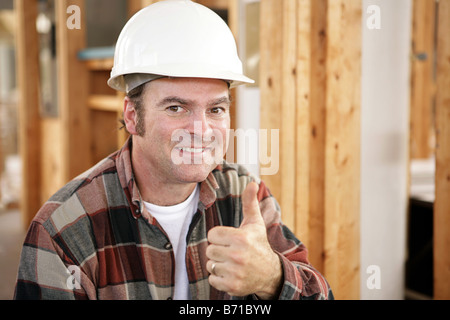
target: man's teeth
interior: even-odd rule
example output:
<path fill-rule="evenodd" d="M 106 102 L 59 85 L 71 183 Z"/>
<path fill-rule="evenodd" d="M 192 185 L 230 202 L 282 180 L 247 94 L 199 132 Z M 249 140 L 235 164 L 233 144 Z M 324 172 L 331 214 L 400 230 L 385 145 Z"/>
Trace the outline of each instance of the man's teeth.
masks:
<path fill-rule="evenodd" d="M 194 153 L 200 153 L 204 151 L 204 149 L 202 148 L 182 148 L 182 150 L 187 152 Z"/>

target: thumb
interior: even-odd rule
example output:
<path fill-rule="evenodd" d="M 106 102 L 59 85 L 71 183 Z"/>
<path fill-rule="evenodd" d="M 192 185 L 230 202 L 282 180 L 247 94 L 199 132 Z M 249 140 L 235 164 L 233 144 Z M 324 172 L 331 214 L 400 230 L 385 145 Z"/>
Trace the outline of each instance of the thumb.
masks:
<path fill-rule="evenodd" d="M 247 186 L 242 195 L 242 201 L 243 219 L 241 225 L 241 227 L 248 224 L 260 223 L 264 223 L 261 214 L 259 204 L 257 197 L 257 193 L 259 189 L 259 185 L 254 182 L 250 182 Z"/>

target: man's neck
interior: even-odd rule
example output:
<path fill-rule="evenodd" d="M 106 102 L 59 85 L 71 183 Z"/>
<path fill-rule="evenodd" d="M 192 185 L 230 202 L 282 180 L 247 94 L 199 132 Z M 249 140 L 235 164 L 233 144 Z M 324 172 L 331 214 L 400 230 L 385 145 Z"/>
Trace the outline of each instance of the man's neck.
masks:
<path fill-rule="evenodd" d="M 142 197 L 144 201 L 157 205 L 162 206 L 170 206 L 178 204 L 183 202 L 191 195 L 195 188 L 196 183 L 188 184 L 184 184 L 150 183 L 152 184 L 139 183 L 139 178 L 137 178 L 137 183 Z"/>

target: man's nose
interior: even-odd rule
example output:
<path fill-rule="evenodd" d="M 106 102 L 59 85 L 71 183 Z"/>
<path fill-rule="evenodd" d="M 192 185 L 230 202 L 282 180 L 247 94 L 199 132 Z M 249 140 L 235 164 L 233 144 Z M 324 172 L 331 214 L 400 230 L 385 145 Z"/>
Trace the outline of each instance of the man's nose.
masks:
<path fill-rule="evenodd" d="M 212 127 L 207 117 L 204 113 L 198 113 L 193 116 L 193 117 L 189 123 L 187 130 L 189 131 L 189 133 L 197 137 L 198 138 L 202 137 L 202 140 L 207 139 L 211 136 L 212 132 L 213 132 Z"/>

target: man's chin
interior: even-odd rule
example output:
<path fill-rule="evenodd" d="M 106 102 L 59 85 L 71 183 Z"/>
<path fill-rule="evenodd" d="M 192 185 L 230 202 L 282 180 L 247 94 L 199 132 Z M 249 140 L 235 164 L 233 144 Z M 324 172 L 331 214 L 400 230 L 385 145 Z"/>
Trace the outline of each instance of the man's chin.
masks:
<path fill-rule="evenodd" d="M 216 168 L 218 164 L 212 163 L 214 164 L 206 164 L 182 164 L 176 165 L 174 169 L 177 173 L 180 180 L 186 183 L 199 183 L 205 180 L 214 168 Z"/>

